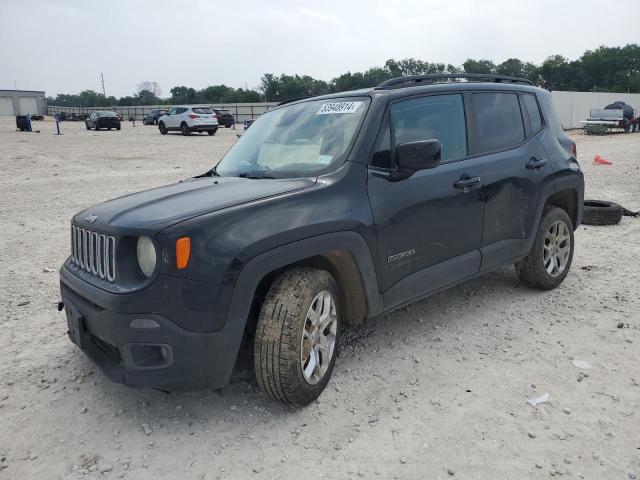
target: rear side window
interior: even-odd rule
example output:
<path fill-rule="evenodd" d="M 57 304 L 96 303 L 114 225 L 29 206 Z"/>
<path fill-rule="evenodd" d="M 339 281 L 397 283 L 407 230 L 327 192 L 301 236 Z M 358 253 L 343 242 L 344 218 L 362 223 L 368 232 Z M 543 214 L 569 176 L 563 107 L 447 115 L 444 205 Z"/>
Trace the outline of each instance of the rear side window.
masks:
<path fill-rule="evenodd" d="M 528 94 L 523 94 L 521 98 L 522 98 L 527 111 L 531 126 L 532 133 L 533 135 L 542 129 L 542 119 L 538 103 L 534 95 Z"/>
<path fill-rule="evenodd" d="M 473 122 L 476 135 L 474 153 L 481 153 L 512 148 L 521 143 L 525 138 L 524 125 L 517 95 L 510 93 L 473 93 L 472 102 L 474 114 Z"/>
<path fill-rule="evenodd" d="M 197 114 L 211 114 L 213 113 L 211 109 L 207 108 L 193 108 L 192 111 Z"/>
<path fill-rule="evenodd" d="M 442 150 L 442 161 L 453 160 L 467 156 L 467 148 L 465 118 L 462 96 L 458 94 L 451 95 L 437 95 L 406 100 L 393 104 L 391 108 L 391 120 L 394 133 L 395 145 L 415 141 L 436 139 L 440 141 Z"/>

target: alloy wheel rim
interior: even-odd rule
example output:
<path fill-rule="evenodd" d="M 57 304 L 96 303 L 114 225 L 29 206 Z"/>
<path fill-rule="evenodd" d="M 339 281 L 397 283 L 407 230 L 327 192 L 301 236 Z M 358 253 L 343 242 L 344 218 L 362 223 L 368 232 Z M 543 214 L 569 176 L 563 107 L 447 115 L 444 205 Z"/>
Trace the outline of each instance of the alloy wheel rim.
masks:
<path fill-rule="evenodd" d="M 300 357 L 301 367 L 305 380 L 311 385 L 317 384 L 326 374 L 334 354 L 337 330 L 337 312 L 335 302 L 331 294 L 327 291 L 322 291 L 316 295 L 312 301 L 305 318 L 302 334 L 300 349 Z"/>
<path fill-rule="evenodd" d="M 571 242 L 570 233 L 566 223 L 556 219 L 549 227 L 544 237 L 543 252 L 543 262 L 546 273 L 553 277 L 557 277 L 563 273 L 566 268 L 569 259 L 571 248 Z"/>

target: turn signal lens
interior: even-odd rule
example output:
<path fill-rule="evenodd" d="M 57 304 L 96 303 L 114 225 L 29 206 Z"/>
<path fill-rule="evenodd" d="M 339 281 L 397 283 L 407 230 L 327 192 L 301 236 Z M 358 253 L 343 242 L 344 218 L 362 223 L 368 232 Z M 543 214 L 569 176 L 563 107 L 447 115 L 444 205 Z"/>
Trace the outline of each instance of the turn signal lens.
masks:
<path fill-rule="evenodd" d="M 191 243 L 189 237 L 181 237 L 176 242 L 176 267 L 179 269 L 183 269 L 187 267 L 190 255 L 190 251 Z"/>

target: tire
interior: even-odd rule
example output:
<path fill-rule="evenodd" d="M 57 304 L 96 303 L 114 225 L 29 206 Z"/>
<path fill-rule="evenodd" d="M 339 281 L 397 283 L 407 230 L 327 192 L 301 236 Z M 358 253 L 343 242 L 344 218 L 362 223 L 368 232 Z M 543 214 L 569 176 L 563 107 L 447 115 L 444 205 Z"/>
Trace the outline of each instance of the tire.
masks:
<path fill-rule="evenodd" d="M 159 125 L 159 130 L 162 135 L 166 135 L 167 134 L 167 130 L 165 125 L 164 122 L 160 122 Z"/>
<path fill-rule="evenodd" d="M 154 125 L 157 125 L 158 124 L 158 120 L 156 119 L 154 119 L 153 122 Z"/>
<path fill-rule="evenodd" d="M 112 127 L 111 127 L 106 128 L 110 131 Z"/>
<path fill-rule="evenodd" d="M 99 127 L 97 123 L 95 126 L 95 130 L 98 131 L 99 131 Z"/>
<path fill-rule="evenodd" d="M 181 132 L 183 136 L 187 136 L 190 135 L 191 132 L 187 124 L 186 123 L 182 123 L 181 126 Z"/>
<path fill-rule="evenodd" d="M 117 131 L 121 130 L 121 125 L 117 125 L 116 128 L 116 130 L 119 130 Z"/>
<path fill-rule="evenodd" d="M 86 130 L 91 130 L 91 128 L 85 121 L 85 124 Z"/>
<path fill-rule="evenodd" d="M 145 127 L 148 123 L 147 120 L 143 118 L 143 124 Z"/>
<path fill-rule="evenodd" d="M 232 125 L 228 124 L 224 126 L 226 127 L 224 128 L 231 128 Z"/>
<path fill-rule="evenodd" d="M 303 267 L 296 267 L 283 272 L 272 284 L 262 305 L 257 324 L 254 348 L 254 362 L 257 381 L 261 388 L 270 398 L 295 406 L 303 406 L 315 400 L 325 388 L 330 378 L 338 355 L 341 324 L 338 290 L 334 278 L 325 270 Z M 327 326 L 322 330 L 314 329 L 310 314 L 318 321 L 327 314 Z M 312 337 L 307 336 L 303 339 L 303 330 Z"/>
<path fill-rule="evenodd" d="M 212 136 L 216 134 L 217 130 L 209 130 L 207 131 L 208 135 Z"/>
<path fill-rule="evenodd" d="M 583 214 L 582 223 L 588 225 L 595 225 L 599 226 L 608 225 L 616 225 L 621 221 L 624 211 L 623 207 L 613 202 L 594 200 L 585 200 Z"/>
<path fill-rule="evenodd" d="M 547 290 L 553 289 L 560 285 L 570 270 L 574 251 L 574 235 L 573 224 L 566 211 L 556 207 L 552 207 L 545 210 L 538 227 L 535 240 L 528 255 L 522 260 L 516 264 L 516 271 L 521 282 L 532 288 Z"/>

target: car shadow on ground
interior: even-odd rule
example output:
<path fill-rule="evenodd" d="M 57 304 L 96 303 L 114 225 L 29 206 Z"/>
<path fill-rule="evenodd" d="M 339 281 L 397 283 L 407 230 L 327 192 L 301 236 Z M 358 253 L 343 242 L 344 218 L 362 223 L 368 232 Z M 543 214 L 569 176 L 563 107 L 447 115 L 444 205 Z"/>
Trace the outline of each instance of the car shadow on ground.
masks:
<path fill-rule="evenodd" d="M 441 336 L 449 331 L 473 328 L 458 316 L 450 323 L 451 312 L 463 311 L 469 308 L 469 298 L 476 302 L 479 296 L 514 295 L 514 302 L 530 296 L 544 295 L 544 292 L 529 289 L 520 284 L 512 267 L 506 267 L 461 284 L 369 321 L 362 327 L 348 328 L 343 332 L 342 343 L 343 351 L 358 345 L 359 354 L 339 357 L 334 373 L 351 370 L 359 358 L 367 355 L 366 345 L 375 344 L 379 356 L 388 353 L 397 353 L 397 347 L 411 331 L 420 330 L 426 332 L 434 325 L 440 325 L 437 335 Z M 270 400 L 261 391 L 255 379 L 253 368 L 253 351 L 250 342 L 245 342 L 241 348 L 231 380 L 228 386 L 221 390 L 206 390 L 191 392 L 166 392 L 150 389 L 133 389 L 109 382 L 87 358 L 81 361 L 105 381 L 98 383 L 104 394 L 110 397 L 126 411 L 126 405 L 156 403 L 172 410 L 177 406 L 184 408 L 206 405 L 207 414 L 213 416 L 225 411 L 249 407 L 260 412 L 268 411 L 270 416 L 288 415 L 292 410 L 287 406 Z M 493 307 L 489 304 L 481 306 L 488 311 Z M 448 317 L 446 322 L 442 321 L 443 317 Z M 78 350 L 77 355 L 84 357 Z M 157 412 L 161 415 L 167 412 Z"/>

